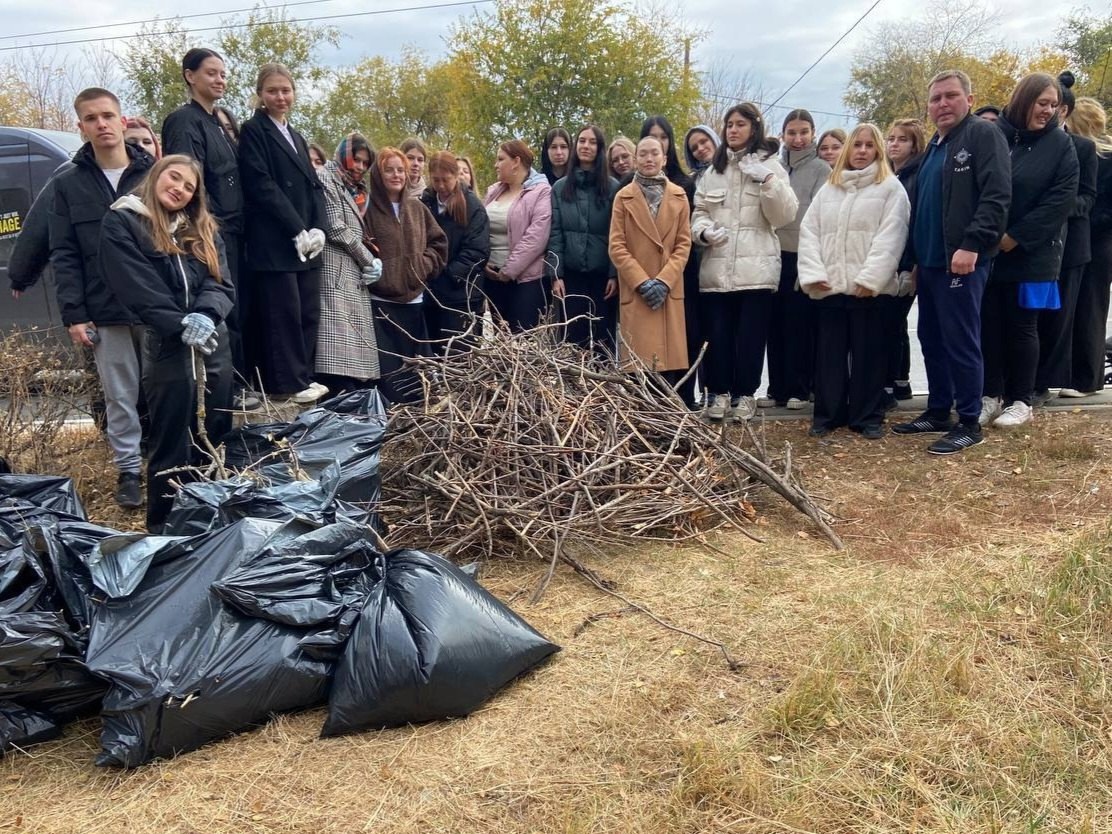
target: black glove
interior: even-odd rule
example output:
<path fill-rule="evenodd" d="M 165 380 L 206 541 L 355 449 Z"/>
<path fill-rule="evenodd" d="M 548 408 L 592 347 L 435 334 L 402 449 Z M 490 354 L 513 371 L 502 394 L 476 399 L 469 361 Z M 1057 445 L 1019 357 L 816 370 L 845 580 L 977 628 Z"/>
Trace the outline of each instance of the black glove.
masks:
<path fill-rule="evenodd" d="M 661 308 L 667 299 L 669 292 L 668 286 L 663 282 L 658 279 L 654 278 L 641 283 L 637 288 L 637 290 L 650 308 L 655 311 Z"/>

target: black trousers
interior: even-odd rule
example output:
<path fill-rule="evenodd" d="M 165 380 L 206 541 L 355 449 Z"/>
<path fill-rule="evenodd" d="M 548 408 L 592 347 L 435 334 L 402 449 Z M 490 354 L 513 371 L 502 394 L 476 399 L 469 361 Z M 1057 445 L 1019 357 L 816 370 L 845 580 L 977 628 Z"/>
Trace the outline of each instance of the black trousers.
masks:
<path fill-rule="evenodd" d="M 601 356 L 613 357 L 615 353 L 615 335 L 617 315 L 617 296 L 607 299 L 603 298 L 609 277 L 608 271 L 588 273 L 566 270 L 563 278 L 566 296 L 562 299 L 552 299 L 559 312 L 559 320 L 564 323 L 562 336 L 564 340 L 593 350 Z"/>
<path fill-rule="evenodd" d="M 1058 283 L 1061 306 L 1059 310 L 1043 310 L 1038 312 L 1037 323 L 1039 346 L 1039 356 L 1034 391 L 1044 391 L 1051 387 L 1072 387 L 1072 356 L 1074 323 L 1084 266 L 1061 270 Z"/>
<path fill-rule="evenodd" d="M 484 310 L 484 300 L 480 294 L 476 293 L 467 298 L 442 301 L 430 289 L 424 292 L 423 311 L 428 339 L 432 342 L 431 350 L 434 354 L 444 356 L 451 349 L 452 353 L 466 352 L 476 346 L 482 334 L 482 318 Z M 466 336 L 459 335 L 467 332 Z"/>
<path fill-rule="evenodd" d="M 142 351 L 143 360 L 142 383 L 151 418 L 147 475 L 147 527 L 151 532 L 158 530 L 165 521 L 173 502 L 169 480 L 190 480 L 186 473 L 164 474 L 168 469 L 197 464 L 204 458 L 194 443 L 196 428 L 197 387 L 194 377 L 193 352 L 178 339 L 164 340 L 151 328 L 144 332 Z M 204 358 L 207 384 L 205 394 L 206 417 L 205 429 L 213 445 L 218 445 L 231 427 L 232 383 L 233 372 L 227 328 L 222 324 L 217 328 L 218 346 L 213 354 Z"/>
<path fill-rule="evenodd" d="M 856 431 L 883 424 L 884 415 L 884 386 L 888 370 L 888 324 L 891 314 L 889 297 L 858 298 L 846 295 L 835 295 L 817 301 L 816 361 L 814 382 L 815 396 L 813 427 L 830 429 L 847 426 Z"/>
<path fill-rule="evenodd" d="M 237 389 L 245 383 L 252 388 L 255 381 L 250 378 L 251 370 L 247 354 L 248 346 L 243 329 L 249 295 L 248 282 L 244 280 L 245 272 L 242 268 L 242 243 L 240 235 L 222 230 L 220 235 L 225 247 L 226 257 L 236 295 L 234 308 L 225 319 L 233 368 L 236 378 L 233 384 Z"/>
<path fill-rule="evenodd" d="M 905 381 L 910 380 L 910 343 L 907 323 L 909 314 L 915 300 L 915 295 L 896 297 L 884 297 L 888 311 L 888 319 L 889 335 L 886 349 L 889 357 L 885 386 L 893 387 L 896 380 Z"/>
<path fill-rule="evenodd" d="M 1019 307 L 1019 289 L 1017 284 L 994 282 L 990 279 L 984 293 L 981 310 L 982 324 L 981 332 L 984 363 L 984 382 L 983 391 L 985 396 L 1002 398 L 1006 406 L 1018 400 L 1030 405 L 1032 401 L 1039 358 L 1038 310 L 1030 310 Z"/>
<path fill-rule="evenodd" d="M 393 403 L 410 403 L 418 401 L 424 396 L 420 379 L 415 371 L 404 368 L 404 359 L 431 355 L 428 341 L 423 304 L 403 304 L 375 299 L 373 309 L 381 375 L 379 390 Z"/>
<path fill-rule="evenodd" d="M 804 401 L 810 398 L 814 368 L 816 312 L 815 302 L 795 287 L 798 277 L 798 253 L 782 251 L 779 290 L 773 296 L 767 351 L 769 374 L 768 396 L 781 404 L 794 397 Z"/>
<path fill-rule="evenodd" d="M 506 322 L 514 334 L 536 327 L 548 305 L 547 295 L 542 279 L 520 283 L 485 280 L 484 290 L 491 303 L 491 313 L 495 323 Z"/>
<path fill-rule="evenodd" d="M 1094 236 L 1092 243 L 1092 261 L 1085 267 L 1080 283 L 1074 323 L 1071 355 L 1072 363 L 1069 387 L 1085 392 L 1103 390 L 1105 373 L 1104 369 L 1106 326 L 1109 309 L 1110 287 L 1112 280 L 1112 234 Z"/>
<path fill-rule="evenodd" d="M 273 273 L 257 272 L 252 275 L 250 329 L 255 336 L 257 353 L 255 358 L 265 391 L 272 396 L 291 395 L 307 388 L 313 375 L 321 306 L 319 269 L 300 272 Z"/>
<path fill-rule="evenodd" d="M 684 282 L 685 300 L 684 309 L 687 347 L 689 362 L 693 364 L 697 361 L 704 344 L 703 310 L 699 300 L 699 282 L 700 250 L 693 246 L 683 274 Z M 689 407 L 694 407 L 699 397 L 699 388 L 705 388 L 706 371 L 704 364 L 693 374 L 688 377 L 677 392 Z"/>
<path fill-rule="evenodd" d="M 701 302 L 704 308 L 705 333 L 708 343 L 706 358 L 706 385 L 709 395 L 730 394 L 732 399 L 753 395 L 760 384 L 774 292 L 770 290 L 759 289 L 746 291 L 701 293 Z"/>

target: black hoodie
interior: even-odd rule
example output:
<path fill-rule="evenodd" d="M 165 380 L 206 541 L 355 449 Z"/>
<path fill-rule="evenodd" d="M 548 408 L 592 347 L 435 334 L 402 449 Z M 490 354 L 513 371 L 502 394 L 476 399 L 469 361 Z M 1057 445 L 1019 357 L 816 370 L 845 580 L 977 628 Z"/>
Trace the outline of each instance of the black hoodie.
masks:
<path fill-rule="evenodd" d="M 117 299 L 103 278 L 98 257 L 101 222 L 112 203 L 120 196 L 131 192 L 141 184 L 154 161 L 149 155 L 131 145 L 126 146 L 129 162 L 115 191 L 98 165 L 91 144 L 87 142 L 73 157 L 74 167 L 58 174 L 54 179 L 55 194 L 49 220 L 49 233 L 57 296 L 63 325 L 69 326 L 90 321 L 99 326 L 127 325 L 137 323 L 136 319 Z"/>
<path fill-rule="evenodd" d="M 1067 220 L 1078 195 L 1079 167 L 1073 141 L 1060 128 L 1056 116 L 1041 130 L 1018 129 L 1002 114 L 996 124 L 1007 141 L 1011 158 L 1012 182 L 1012 199 L 1005 232 L 1019 244 L 1009 252 L 1000 252 L 993 265 L 992 281 L 1012 283 L 1057 281 L 1060 271 Z"/>

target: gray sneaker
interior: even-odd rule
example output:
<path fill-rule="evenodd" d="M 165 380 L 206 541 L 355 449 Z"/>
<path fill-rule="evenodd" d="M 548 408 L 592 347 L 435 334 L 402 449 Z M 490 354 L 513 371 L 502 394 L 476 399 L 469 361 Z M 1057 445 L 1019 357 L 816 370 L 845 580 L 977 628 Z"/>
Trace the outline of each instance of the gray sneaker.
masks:
<path fill-rule="evenodd" d="M 730 398 L 728 394 L 716 394 L 710 399 L 705 414 L 708 419 L 714 421 L 722 421 L 726 416 L 727 412 L 730 408 Z"/>
<path fill-rule="evenodd" d="M 982 409 L 979 417 L 978 422 L 981 427 L 986 427 L 991 425 L 1000 417 L 1003 412 L 1003 405 L 1000 399 L 983 395 L 982 400 Z"/>
<path fill-rule="evenodd" d="M 754 397 L 750 396 L 743 396 L 733 403 L 730 413 L 730 419 L 739 422 L 748 422 L 755 416 L 757 408 L 757 403 Z"/>

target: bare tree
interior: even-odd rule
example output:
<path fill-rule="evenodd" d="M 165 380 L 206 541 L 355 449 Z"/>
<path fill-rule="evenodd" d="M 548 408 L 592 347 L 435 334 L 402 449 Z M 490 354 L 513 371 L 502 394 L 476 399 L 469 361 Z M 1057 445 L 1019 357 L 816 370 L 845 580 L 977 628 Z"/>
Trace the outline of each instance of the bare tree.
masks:
<path fill-rule="evenodd" d="M 56 50 L 30 47 L 16 51 L 8 63 L 8 68 L 22 86 L 22 93 L 26 100 L 26 117 L 30 123 L 25 126 L 55 130 L 73 130 L 76 122 L 72 107 L 72 68 L 68 59 L 60 57 Z"/>
<path fill-rule="evenodd" d="M 760 105 L 765 97 L 763 87 L 750 67 L 743 68 L 738 66 L 735 60 L 723 56 L 714 59 L 700 73 L 700 102 L 696 112 L 697 121 L 717 129 L 721 126 L 721 118 L 724 111 L 733 105 L 747 100 Z"/>

